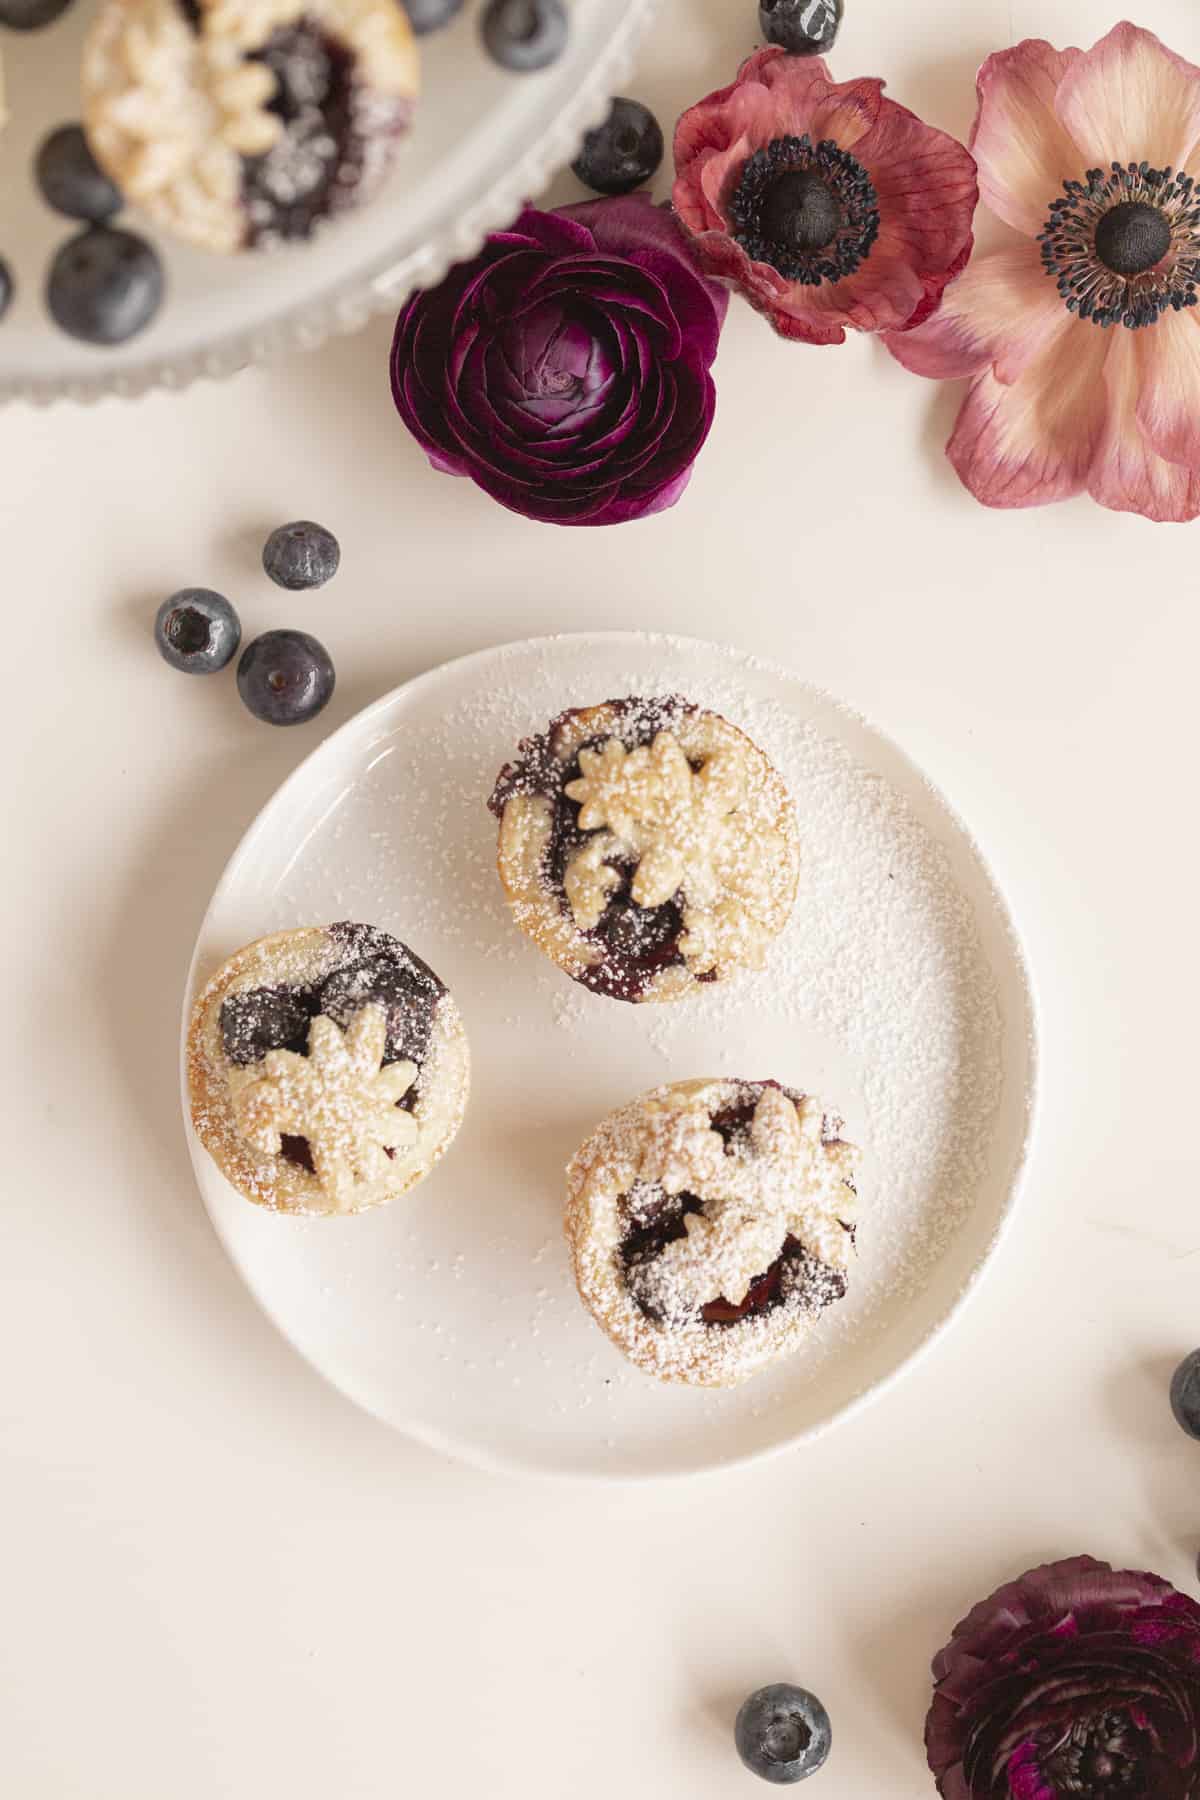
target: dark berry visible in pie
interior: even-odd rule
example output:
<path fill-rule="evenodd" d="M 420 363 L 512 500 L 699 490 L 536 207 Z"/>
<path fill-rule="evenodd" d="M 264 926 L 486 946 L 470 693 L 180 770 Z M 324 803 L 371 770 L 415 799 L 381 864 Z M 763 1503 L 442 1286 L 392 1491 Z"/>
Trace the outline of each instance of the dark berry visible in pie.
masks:
<path fill-rule="evenodd" d="M 272 725 L 287 726 L 306 722 L 317 715 L 330 700 L 335 686 L 335 670 L 328 652 L 318 640 L 303 631 L 281 629 L 267 632 L 251 642 L 242 653 L 237 672 L 238 690 L 245 705 L 254 716 Z"/>
<path fill-rule="evenodd" d="M 306 1052 L 311 1011 L 305 991 L 286 987 L 263 987 L 229 995 L 222 1004 L 220 1022 L 224 1051 L 232 1064 L 246 1066 L 260 1061 L 271 1049 L 287 1049 L 300 1053 Z"/>
<path fill-rule="evenodd" d="M 488 0 L 482 19 L 482 37 L 487 52 L 499 65 L 516 72 L 533 72 L 547 67 L 560 56 L 566 44 L 568 33 L 567 13 L 562 0 Z"/>
<path fill-rule="evenodd" d="M 359 1009 L 373 1003 L 383 1007 L 387 1020 L 386 1063 L 410 1060 L 420 1065 L 428 1055 L 434 1012 L 440 994 L 401 963 L 379 958 L 344 966 L 328 978 L 320 989 L 317 1009 L 345 1030 Z"/>
<path fill-rule="evenodd" d="M 241 626 L 237 613 L 229 601 L 214 591 L 202 588 L 188 588 L 171 595 L 159 605 L 153 634 L 160 653 L 172 668 L 191 674 L 212 673 L 226 666 L 237 652 L 241 636 Z"/>
<path fill-rule="evenodd" d="M 673 903 L 651 908 L 641 908 L 629 897 L 611 905 L 602 919 L 598 931 L 612 954 L 623 960 L 642 961 L 675 944 L 683 930 L 682 915 Z"/>
<path fill-rule="evenodd" d="M 572 166 L 574 173 L 583 184 L 604 195 L 626 194 L 651 180 L 662 163 L 664 152 L 663 132 L 655 116 L 643 103 L 619 96 L 613 101 L 610 115 L 604 123 L 586 134 L 579 154 Z"/>
<path fill-rule="evenodd" d="M 735 1742 L 740 1759 L 751 1772 L 776 1785 L 798 1782 L 817 1772 L 827 1760 L 831 1746 L 831 1723 L 826 1709 L 811 1692 L 786 1684 L 773 1684 L 752 1694 L 741 1707 L 735 1724 Z"/>
<path fill-rule="evenodd" d="M 760 0 L 759 12 L 760 28 L 766 41 L 796 55 L 823 55 L 831 49 L 837 36 L 843 14 L 843 0 Z"/>
<path fill-rule="evenodd" d="M 270 579 L 285 590 L 298 591 L 319 587 L 329 581 L 337 571 L 340 560 L 340 546 L 334 534 L 319 524 L 304 519 L 279 526 L 267 539 L 262 554 L 263 567 Z"/>
<path fill-rule="evenodd" d="M 37 151 L 34 168 L 36 182 L 44 200 L 54 210 L 69 217 L 93 223 L 101 223 L 120 210 L 122 203 L 121 191 L 96 162 L 80 124 L 73 123 L 60 126 L 47 135 Z"/>
<path fill-rule="evenodd" d="M 159 310 L 165 290 L 164 268 L 156 251 L 146 240 L 128 230 L 93 225 L 63 244 L 52 260 L 46 286 L 46 305 L 56 324 L 71 336 L 86 342 L 107 346 L 120 345 L 148 326 Z"/>
<path fill-rule="evenodd" d="M 15 286 L 11 270 L 6 262 L 0 257 L 0 320 L 4 317 L 13 298 Z"/>

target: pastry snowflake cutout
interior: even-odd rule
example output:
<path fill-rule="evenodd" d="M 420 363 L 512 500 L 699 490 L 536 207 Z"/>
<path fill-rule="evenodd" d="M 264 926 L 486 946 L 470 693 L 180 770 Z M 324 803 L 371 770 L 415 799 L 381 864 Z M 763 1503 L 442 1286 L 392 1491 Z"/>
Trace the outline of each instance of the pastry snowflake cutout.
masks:
<path fill-rule="evenodd" d="M 716 1297 L 741 1306 L 753 1284 L 776 1260 L 790 1236 L 827 1267 L 844 1273 L 849 1263 L 856 1203 L 852 1187 L 856 1152 L 852 1145 L 824 1140 L 822 1104 L 808 1096 L 797 1106 L 778 1088 L 766 1087 L 756 1107 L 747 1146 L 729 1145 L 709 1125 L 706 1113 L 667 1104 L 649 1124 L 638 1166 L 639 1183 L 654 1183 L 669 1194 L 691 1193 L 703 1201 L 703 1211 L 684 1216 L 685 1235 L 665 1245 L 654 1259 L 635 1271 L 639 1298 L 651 1301 L 667 1322 L 684 1323 Z"/>
<path fill-rule="evenodd" d="M 742 811 L 746 796 L 745 761 L 732 749 L 719 750 L 694 771 L 676 736 L 664 730 L 648 745 L 629 750 L 615 737 L 598 749 L 579 752 L 580 776 L 565 787 L 566 797 L 579 804 L 578 828 L 597 834 L 573 857 L 564 874 L 564 889 L 579 929 L 594 930 L 622 879 L 613 862 L 636 862 L 631 892 L 636 905 L 653 909 L 682 893 L 685 931 L 679 949 L 692 973 L 706 973 L 725 961 L 760 967 L 770 932 L 765 922 L 770 903 L 769 864 L 784 851 L 781 838 L 769 831 L 748 832 Z"/>
<path fill-rule="evenodd" d="M 344 1032 L 331 1019 L 320 1014 L 310 1022 L 308 1056 L 285 1050 L 270 1050 L 261 1064 L 263 1074 L 243 1088 L 234 1101 L 238 1127 L 247 1142 L 267 1155 L 280 1155 L 282 1134 L 306 1138 L 317 1178 L 338 1211 L 349 1209 L 356 1184 L 372 1182 L 388 1173 L 387 1150 L 411 1150 L 419 1134 L 413 1115 L 397 1107 L 417 1079 L 417 1066 L 407 1061 L 383 1066 L 387 1034 L 386 1014 L 373 1003 L 358 1011 Z"/>

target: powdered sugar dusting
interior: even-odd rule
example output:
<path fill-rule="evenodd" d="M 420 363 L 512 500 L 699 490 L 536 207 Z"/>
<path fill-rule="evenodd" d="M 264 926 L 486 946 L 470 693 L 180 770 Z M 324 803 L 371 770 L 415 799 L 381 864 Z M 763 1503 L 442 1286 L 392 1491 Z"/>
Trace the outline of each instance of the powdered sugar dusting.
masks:
<path fill-rule="evenodd" d="M 236 1218 L 236 1255 L 260 1292 L 287 1290 L 287 1328 L 338 1380 L 385 1414 L 435 1440 L 519 1462 L 593 1469 L 671 1468 L 727 1460 L 822 1423 L 893 1369 L 953 1305 L 1002 1213 L 1024 1144 L 1019 1096 L 1000 1130 L 1005 1047 L 1023 1057 L 1023 994 L 994 897 L 948 816 L 895 755 L 824 698 L 725 652 L 662 640 L 563 640 L 513 648 L 441 674 L 359 729 L 349 768 L 335 756 L 280 813 L 269 847 L 231 892 L 211 929 L 234 939 L 312 918 L 352 915 L 395 931 L 450 982 L 471 1036 L 476 1093 L 452 1157 L 415 1195 L 382 1213 L 296 1235 L 289 1221 Z M 795 910 L 763 969 L 664 1008 L 632 1007 L 584 991 L 526 942 L 510 917 L 495 869 L 496 829 L 485 802 L 518 742 L 564 709 L 628 693 L 677 693 L 722 714 L 759 744 L 786 780 L 796 805 L 802 871 Z M 846 1136 L 860 1147 L 858 1246 L 846 1299 L 824 1313 L 805 1347 L 743 1389 L 728 1394 L 666 1389 L 624 1364 L 578 1303 L 561 1234 L 565 1163 L 605 1114 L 656 1084 L 704 1076 L 779 1081 L 832 1102 L 846 1115 Z M 995 968 L 1020 1019 L 1006 1024 Z"/>

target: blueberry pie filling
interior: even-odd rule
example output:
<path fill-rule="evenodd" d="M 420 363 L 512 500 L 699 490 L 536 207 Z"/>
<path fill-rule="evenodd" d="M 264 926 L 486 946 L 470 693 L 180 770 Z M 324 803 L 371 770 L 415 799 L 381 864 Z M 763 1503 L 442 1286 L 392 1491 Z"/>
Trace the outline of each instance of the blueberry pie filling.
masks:
<path fill-rule="evenodd" d="M 401 941 L 374 927 L 347 923 L 288 932 L 248 947 L 218 971 L 197 1002 L 189 1042 L 189 1077 L 196 1130 L 232 1181 L 250 1198 L 287 1211 L 354 1212 L 392 1197 L 421 1179 L 449 1144 L 461 1121 L 467 1087 L 467 1050 L 461 1022 L 444 982 Z"/>
<path fill-rule="evenodd" d="M 776 772 L 749 739 L 724 720 L 678 695 L 648 699 L 630 697 L 561 713 L 544 733 L 522 742 L 517 758 L 502 770 L 488 805 L 500 822 L 499 870 L 519 925 L 576 979 L 597 993 L 628 1001 L 673 999 L 740 966 L 760 966 L 768 942 L 785 922 L 794 895 L 798 866 L 790 801 Z"/>
<path fill-rule="evenodd" d="M 369 196 L 389 166 L 397 143 L 410 122 L 418 85 L 417 53 L 406 13 L 396 0 L 104 0 L 84 49 L 84 125 L 95 157 L 124 193 L 160 225 L 205 248 L 226 252 L 307 238 L 318 224 Z"/>
<path fill-rule="evenodd" d="M 620 1348 L 650 1374 L 699 1385 L 732 1385 L 802 1342 L 822 1315 L 846 1295 L 857 1229 L 856 1149 L 840 1137 L 840 1121 L 816 1099 L 773 1082 L 697 1081 L 657 1090 L 610 1116 L 579 1151 L 570 1169 L 567 1226 L 581 1298 Z"/>
<path fill-rule="evenodd" d="M 416 1079 L 394 1104 L 411 1113 L 419 1093 L 421 1071 L 428 1054 L 436 1007 L 447 990 L 425 963 L 395 939 L 372 927 L 335 923 L 328 934 L 350 959 L 336 968 L 318 985 L 261 987 L 233 994 L 223 1002 L 220 1016 L 223 1044 L 231 1065 L 244 1069 L 278 1048 L 306 1056 L 311 1022 L 318 1014 L 328 1017 L 344 1031 L 366 1005 L 382 1007 L 386 1020 L 386 1035 L 381 1067 L 407 1061 L 416 1065 Z M 314 1173 L 310 1146 L 303 1136 L 281 1132 L 282 1156 Z M 395 1159 L 396 1146 L 384 1146 L 385 1156 Z"/>

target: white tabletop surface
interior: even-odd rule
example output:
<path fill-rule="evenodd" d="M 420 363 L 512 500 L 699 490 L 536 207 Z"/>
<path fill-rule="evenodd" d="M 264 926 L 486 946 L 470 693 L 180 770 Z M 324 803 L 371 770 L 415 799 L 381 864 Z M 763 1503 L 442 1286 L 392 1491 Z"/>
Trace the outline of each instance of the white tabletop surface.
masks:
<path fill-rule="evenodd" d="M 760 1682 L 793 1679 L 817 1689 L 833 1715 L 836 1749 L 818 1790 L 836 1800 L 927 1795 L 921 1740 L 929 1657 L 972 1599 L 1036 1559 L 1085 1550 L 1190 1583 L 1200 1527 L 1199 1453 L 1171 1424 L 1168 1371 L 1200 1335 L 1195 1107 L 1198 536 L 1077 504 L 1021 515 L 987 514 L 965 495 L 939 454 L 957 399 L 904 373 L 870 342 L 822 352 L 781 346 L 746 308 L 734 308 L 719 362 L 718 426 L 683 505 L 642 526 L 583 534 L 528 525 L 427 467 L 395 420 L 385 381 L 388 323 L 267 372 L 138 405 L 0 415 L 7 880 L 3 888 L 5 1173 L 0 1262 L 0 1789 L 15 1800 L 383 1800 L 383 1796 L 732 1796 L 753 1791 L 729 1744 L 735 1704 Z M 913 752 L 973 826 L 1011 896 L 1040 988 L 1045 1072 L 1041 1129 L 1020 1217 L 980 1294 L 947 1340 L 887 1398 L 805 1451 L 723 1477 L 630 1488 L 519 1483 L 444 1463 L 354 1411 L 296 1358 L 257 1312 L 216 1242 L 192 1184 L 177 1106 L 176 1046 L 181 983 L 210 890 L 245 825 L 302 753 L 378 693 L 457 652 L 529 634 L 600 626 L 661 628 L 723 639 L 782 661 L 866 711 Z M 888 72 L 894 95 L 965 132 L 979 56 L 1025 32 L 1087 42 L 1109 23 L 1088 0 L 849 0 L 838 73 Z M 189 683 L 158 662 L 149 627 L 160 596 L 195 581 L 235 596 L 249 631 L 292 621 L 327 639 L 341 671 L 334 703 L 312 727 L 273 733 L 241 711 L 231 679 Z M 735 0 L 676 0 L 665 8 L 636 87 L 669 114 L 731 71 Z M 345 546 L 337 585 L 294 601 L 269 587 L 256 564 L 265 530 L 297 514 L 328 521 Z M 1200 61 L 1192 0 L 1146 0 L 1141 18 Z"/>

